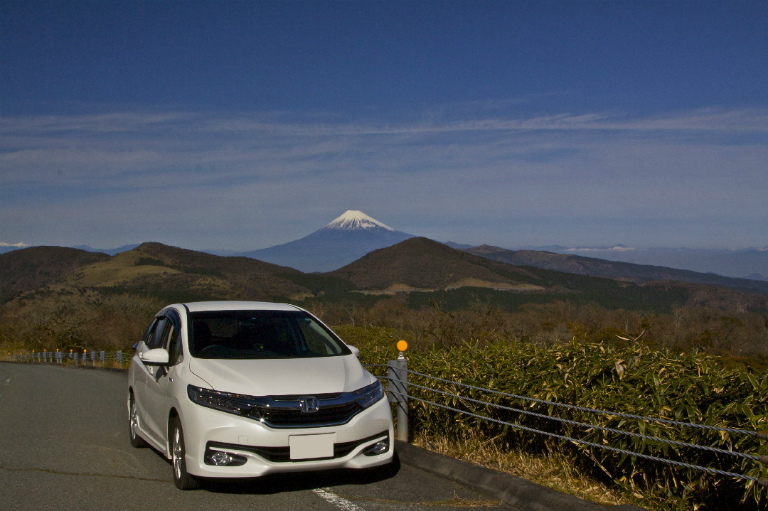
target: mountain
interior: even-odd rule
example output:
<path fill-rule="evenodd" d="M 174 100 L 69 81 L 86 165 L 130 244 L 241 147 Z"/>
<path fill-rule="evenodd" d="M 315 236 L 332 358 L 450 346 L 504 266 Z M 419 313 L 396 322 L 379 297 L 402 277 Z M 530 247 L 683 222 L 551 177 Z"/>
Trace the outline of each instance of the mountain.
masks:
<path fill-rule="evenodd" d="M 516 266 L 468 253 L 425 238 L 412 238 L 393 246 L 377 250 L 346 266 L 324 275 L 354 284 L 354 294 L 393 296 L 415 309 L 436 306 L 456 310 L 486 305 L 509 310 L 518 310 L 527 304 L 548 303 L 594 304 L 610 309 L 640 310 L 667 313 L 675 306 L 689 303 L 723 308 L 739 306 L 747 310 L 765 310 L 765 295 L 730 290 L 698 284 L 691 284 L 668 281 L 641 283 L 563 272 L 528 266 Z"/>
<path fill-rule="evenodd" d="M 768 282 L 756 280 L 726 277 L 712 273 L 704 273 L 653 265 L 645 265 L 613 261 L 588 257 L 542 251 L 522 250 L 514 251 L 486 245 L 465 249 L 466 252 L 493 260 L 519 266 L 530 266 L 563 272 L 622 280 L 638 283 L 645 283 L 655 281 L 676 281 L 711 285 L 749 291 L 768 292 Z"/>
<path fill-rule="evenodd" d="M 164 297 L 166 301 L 219 299 L 252 300 L 299 300 L 308 293 L 308 289 L 293 282 L 291 278 L 301 274 L 296 270 L 244 257 L 225 257 L 174 247 L 153 242 L 144 243 L 133 249 L 113 256 L 107 261 L 84 268 L 70 283 L 76 287 L 88 286 L 112 287 L 120 291 Z"/>
<path fill-rule="evenodd" d="M 464 252 L 422 237 L 414 237 L 393 246 L 380 249 L 367 254 L 358 260 L 328 274 L 354 283 L 358 290 L 399 292 L 416 290 L 423 291 L 454 289 L 462 287 L 481 287 L 499 290 L 510 290 L 539 291 L 543 289 L 539 284 L 541 279 L 528 270 L 503 263 L 496 262 Z"/>
<path fill-rule="evenodd" d="M 313 293 L 299 282 L 304 274 L 296 270 L 244 257 L 223 257 L 150 242 L 112 256 L 65 247 L 36 247 L 0 254 L 0 304 L 29 292 L 37 292 L 42 296 L 52 293 L 72 296 L 81 295 L 86 292 L 158 297 L 164 302 L 218 299 L 278 301 L 299 301 Z"/>
<path fill-rule="evenodd" d="M 374 250 L 390 246 L 415 236 L 394 229 L 372 218 L 361 211 L 349 210 L 322 228 L 303 238 L 284 244 L 258 250 L 238 253 L 238 255 L 293 268 L 306 272 L 326 272 L 339 268 L 356 260 Z"/>
<path fill-rule="evenodd" d="M 584 246 L 572 247 L 558 246 L 520 247 L 516 250 L 525 250 L 542 251 L 596 258 L 612 261 L 636 264 L 660 266 L 703 273 L 714 273 L 728 277 L 758 280 L 768 280 L 768 247 L 736 249 L 701 249 L 679 248 L 637 248 L 619 244 L 609 247 L 588 247 Z"/>
<path fill-rule="evenodd" d="M 328 273 L 309 273 L 245 257 L 225 257 L 148 242 L 113 256 L 60 247 L 34 247 L 0 255 L 0 321 L 4 310 L 45 310 L 54 315 L 70 306 L 96 305 L 113 296 L 112 305 L 134 307 L 139 302 L 158 307 L 162 304 L 184 301 L 218 299 L 284 301 L 304 304 L 308 307 L 359 303 L 368 306 L 391 297 L 413 309 L 430 308 L 436 304 L 458 310 L 484 304 L 515 311 L 527 304 L 560 302 L 578 304 L 593 303 L 611 309 L 669 312 L 677 304 L 701 305 L 731 310 L 766 310 L 765 294 L 748 293 L 700 284 L 669 281 L 637 282 L 563 272 L 529 266 L 517 266 L 468 253 L 428 239 L 413 237 L 392 246 L 378 249 L 343 267 Z"/>
<path fill-rule="evenodd" d="M 6 253 L 0 255 L 0 304 L 21 293 L 38 289 L 59 281 L 72 272 L 84 266 L 108 260 L 109 256 L 105 254 L 88 252 L 72 248 L 44 247 L 23 248 Z"/>

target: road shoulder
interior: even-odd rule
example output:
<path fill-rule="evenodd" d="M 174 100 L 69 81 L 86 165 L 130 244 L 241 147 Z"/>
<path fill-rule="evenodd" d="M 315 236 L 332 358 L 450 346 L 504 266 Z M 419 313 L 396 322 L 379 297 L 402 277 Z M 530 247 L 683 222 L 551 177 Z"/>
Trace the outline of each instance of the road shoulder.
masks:
<path fill-rule="evenodd" d="M 607 506 L 595 503 L 542 486 L 522 478 L 483 467 L 479 465 L 456 459 L 396 440 L 395 445 L 397 454 L 401 462 L 450 479 L 473 488 L 482 490 L 512 506 L 525 511 L 608 511 L 646 511 L 642 508 L 629 504 L 614 506 Z"/>

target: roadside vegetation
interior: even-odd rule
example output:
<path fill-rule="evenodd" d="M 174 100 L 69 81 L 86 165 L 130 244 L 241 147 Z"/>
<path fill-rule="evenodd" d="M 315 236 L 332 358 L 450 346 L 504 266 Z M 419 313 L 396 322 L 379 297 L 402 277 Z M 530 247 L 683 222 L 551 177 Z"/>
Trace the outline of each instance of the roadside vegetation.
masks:
<path fill-rule="evenodd" d="M 768 383 L 763 369 L 757 370 L 738 359 L 701 352 L 654 347 L 639 340 L 617 338 L 594 341 L 574 338 L 568 341 L 539 344 L 512 339 L 460 341 L 450 346 L 414 342 L 408 354 L 410 370 L 455 382 L 533 398 L 603 410 L 752 431 L 768 430 Z M 416 440 L 428 448 L 505 471 L 605 504 L 634 503 L 650 509 L 667 510 L 701 509 L 754 510 L 766 508 L 766 489 L 752 483 L 549 438 L 413 401 L 411 405 L 411 427 Z M 410 392 L 417 397 L 527 427 L 662 458 L 760 478 L 768 477 L 768 471 L 757 462 L 594 429 L 587 429 L 511 412 L 488 409 L 483 405 L 414 388 Z M 519 401 L 411 376 L 410 381 L 454 394 L 572 420 L 682 442 L 757 455 L 768 455 L 768 445 L 755 437 L 705 430 L 694 430 L 607 415 L 599 415 Z M 395 355 L 394 343 L 404 332 L 383 327 L 337 327 L 346 340 L 360 347 L 367 363 L 378 363 Z"/>

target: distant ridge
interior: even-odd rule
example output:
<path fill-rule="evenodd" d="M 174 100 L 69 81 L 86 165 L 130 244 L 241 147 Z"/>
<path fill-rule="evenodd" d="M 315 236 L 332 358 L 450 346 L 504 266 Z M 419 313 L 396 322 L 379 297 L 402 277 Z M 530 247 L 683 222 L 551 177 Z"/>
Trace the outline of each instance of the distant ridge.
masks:
<path fill-rule="evenodd" d="M 415 236 L 410 234 L 396 230 L 358 210 L 348 210 L 322 228 L 305 237 L 288 243 L 259 250 L 238 253 L 237 255 L 254 258 L 259 260 L 293 268 L 306 272 L 328 272 L 346 265 L 374 250 L 391 246 Z"/>
<path fill-rule="evenodd" d="M 529 266 L 562 272 L 634 282 L 640 284 L 656 281 L 672 281 L 696 283 L 764 293 L 768 292 L 768 281 L 727 277 L 711 273 L 705 273 L 652 265 L 645 265 L 600 259 L 569 254 L 562 254 L 544 251 L 522 250 L 508 250 L 493 246 L 483 245 L 463 250 L 466 252 L 495 261 L 503 262 L 517 266 Z"/>
<path fill-rule="evenodd" d="M 641 248 L 617 244 L 618 245 L 598 247 L 550 245 L 552 246 L 527 246 L 515 247 L 515 251 L 553 252 L 559 254 L 581 256 L 611 261 L 643 265 L 649 265 L 686 270 L 702 273 L 713 273 L 727 277 L 757 280 L 765 280 L 768 273 L 768 246 L 734 249 L 694 248 L 677 247 L 673 248 L 651 247 Z"/>

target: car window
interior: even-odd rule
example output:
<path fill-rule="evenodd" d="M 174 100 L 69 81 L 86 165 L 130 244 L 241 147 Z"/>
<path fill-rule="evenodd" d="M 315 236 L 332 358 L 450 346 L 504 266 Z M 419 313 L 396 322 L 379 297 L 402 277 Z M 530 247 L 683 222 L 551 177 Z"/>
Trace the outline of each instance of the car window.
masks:
<path fill-rule="evenodd" d="M 314 321 L 310 318 L 303 318 L 303 320 L 296 322 L 305 340 L 308 349 L 314 353 L 322 355 L 336 355 L 340 353 L 339 348 L 339 344 L 322 328 L 320 324 Z"/>
<path fill-rule="evenodd" d="M 168 337 L 168 331 L 172 326 L 169 320 L 164 317 L 160 317 L 156 322 L 149 337 L 147 344 L 149 349 L 165 347 L 165 342 Z"/>
<path fill-rule="evenodd" d="M 336 336 L 304 311 L 211 311 L 191 313 L 190 355 L 201 358 L 238 359 L 298 358 L 335 356 L 351 354 L 349 350 Z"/>
<path fill-rule="evenodd" d="M 155 317 L 146 330 L 141 339 L 145 343 L 147 347 L 151 344 L 151 340 L 154 333 L 154 328 L 158 321 Z"/>
<path fill-rule="evenodd" d="M 178 333 L 178 331 L 169 321 L 170 327 L 168 334 L 166 348 L 169 353 L 169 365 L 173 366 L 182 361 L 182 351 L 181 338 Z"/>

